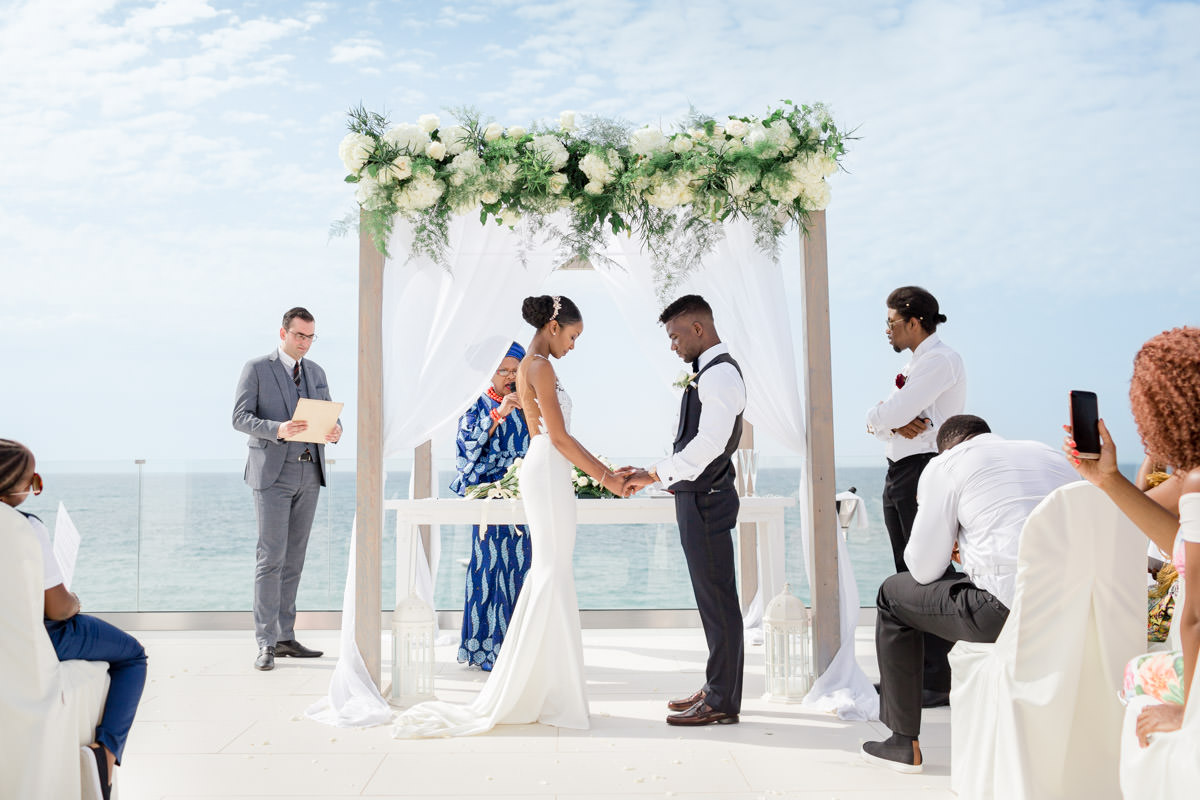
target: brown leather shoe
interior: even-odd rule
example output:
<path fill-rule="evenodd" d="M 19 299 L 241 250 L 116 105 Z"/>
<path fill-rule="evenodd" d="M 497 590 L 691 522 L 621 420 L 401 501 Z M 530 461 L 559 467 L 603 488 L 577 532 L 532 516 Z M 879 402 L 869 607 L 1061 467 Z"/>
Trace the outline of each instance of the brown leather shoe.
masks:
<path fill-rule="evenodd" d="M 666 716 L 666 722 L 671 725 L 692 726 L 708 725 L 713 723 L 722 724 L 735 724 L 739 722 L 739 715 L 715 710 L 710 707 L 703 701 L 699 701 L 688 710 L 678 714 L 674 714 Z"/>
<path fill-rule="evenodd" d="M 686 711 L 705 698 L 706 694 L 705 689 L 700 689 L 692 695 L 686 698 L 673 700 L 668 701 L 667 706 L 669 710 L 676 712 Z"/>

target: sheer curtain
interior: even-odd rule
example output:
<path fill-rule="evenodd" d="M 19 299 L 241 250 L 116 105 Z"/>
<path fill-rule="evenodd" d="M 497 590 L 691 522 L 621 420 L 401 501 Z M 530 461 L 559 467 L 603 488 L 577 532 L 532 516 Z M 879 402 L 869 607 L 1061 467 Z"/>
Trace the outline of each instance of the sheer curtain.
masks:
<path fill-rule="evenodd" d="M 476 217 L 457 217 L 450 222 L 449 271 L 426 257 L 390 261 L 385 265 L 383 295 L 383 398 L 385 458 L 403 456 L 456 420 L 487 386 L 490 377 L 518 333 L 524 332 L 520 313 L 521 299 L 536 292 L 556 265 L 553 252 L 530 247 L 520 233 L 495 225 L 480 225 Z M 354 539 L 353 535 L 344 600 L 339 656 L 327 696 L 306 711 L 314 720 L 342 727 L 361 727 L 389 722 L 392 713 L 371 679 L 354 641 Z M 430 565 L 418 558 L 416 588 L 419 596 L 433 607 L 433 581 Z M 414 233 L 408 224 L 398 219 L 391 245 L 392 253 L 409 254 Z"/>

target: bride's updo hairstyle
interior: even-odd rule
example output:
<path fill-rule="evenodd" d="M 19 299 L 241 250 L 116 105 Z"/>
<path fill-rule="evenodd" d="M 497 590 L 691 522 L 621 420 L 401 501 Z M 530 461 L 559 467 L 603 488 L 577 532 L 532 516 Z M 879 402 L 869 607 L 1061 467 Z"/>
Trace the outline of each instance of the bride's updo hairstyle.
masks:
<path fill-rule="evenodd" d="M 562 296 L 553 297 L 548 295 L 526 297 L 523 302 L 522 309 L 522 315 L 525 321 L 536 329 L 540 329 L 553 320 L 557 321 L 561 325 L 567 325 L 581 322 L 582 318 L 578 308 L 568 297 Z"/>

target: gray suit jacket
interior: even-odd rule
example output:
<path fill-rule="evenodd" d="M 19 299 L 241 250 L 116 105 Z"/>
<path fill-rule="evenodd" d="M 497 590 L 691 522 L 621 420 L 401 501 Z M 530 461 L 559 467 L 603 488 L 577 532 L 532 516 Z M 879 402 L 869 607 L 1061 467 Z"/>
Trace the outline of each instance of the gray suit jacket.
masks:
<path fill-rule="evenodd" d="M 247 362 L 238 381 L 232 418 L 233 427 L 249 436 L 245 480 L 252 489 L 266 489 L 277 480 L 284 463 L 289 443 L 277 438 L 278 428 L 285 422 L 291 419 L 295 411 L 297 392 L 290 375 L 279 359 L 278 349 Z M 314 399 L 331 400 L 324 369 L 305 357 L 301 362 L 301 374 L 306 396 Z M 321 484 L 326 486 L 326 472 L 324 444 L 314 444 L 315 457 L 320 466 Z"/>

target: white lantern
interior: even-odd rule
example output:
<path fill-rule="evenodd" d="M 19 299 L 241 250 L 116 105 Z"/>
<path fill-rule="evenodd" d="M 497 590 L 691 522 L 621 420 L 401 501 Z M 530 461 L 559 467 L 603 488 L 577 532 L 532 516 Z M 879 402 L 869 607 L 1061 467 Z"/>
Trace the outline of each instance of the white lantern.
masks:
<path fill-rule="evenodd" d="M 812 681 L 809 613 L 803 602 L 790 593 L 790 584 L 785 584 L 782 591 L 768 605 L 763 618 L 763 631 L 765 650 L 764 660 L 766 688 L 764 698 L 774 702 L 794 703 L 802 701 L 812 686 Z"/>
<path fill-rule="evenodd" d="M 411 594 L 398 604 L 394 612 L 392 624 L 393 652 L 391 705 L 406 707 L 422 701 L 433 699 L 434 639 L 435 620 L 432 609 L 415 594 Z"/>

